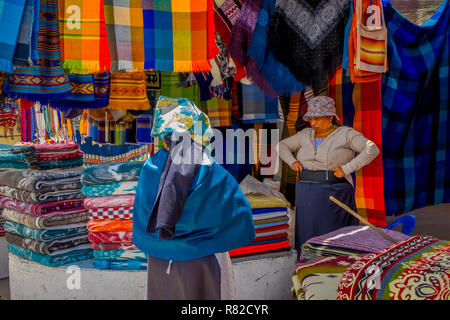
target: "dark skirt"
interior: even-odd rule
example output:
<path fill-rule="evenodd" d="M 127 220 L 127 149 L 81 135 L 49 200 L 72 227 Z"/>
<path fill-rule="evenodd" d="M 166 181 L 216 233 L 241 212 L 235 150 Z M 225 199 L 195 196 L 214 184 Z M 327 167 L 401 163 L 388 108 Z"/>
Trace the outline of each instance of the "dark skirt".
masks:
<path fill-rule="evenodd" d="M 295 232 L 295 248 L 300 255 L 302 245 L 308 240 L 314 237 L 325 234 L 346 226 L 359 225 L 359 220 L 333 202 L 329 198 L 331 195 L 351 208 L 356 211 L 354 192 L 353 186 L 349 182 L 331 184 L 300 181 L 296 185 L 296 209 Z"/>

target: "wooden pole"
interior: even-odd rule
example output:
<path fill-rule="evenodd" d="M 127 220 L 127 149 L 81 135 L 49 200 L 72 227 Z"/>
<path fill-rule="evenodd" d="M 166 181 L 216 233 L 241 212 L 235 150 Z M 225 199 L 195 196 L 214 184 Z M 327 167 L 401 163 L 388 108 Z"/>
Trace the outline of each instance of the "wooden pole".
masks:
<path fill-rule="evenodd" d="M 360 220 L 360 221 L 368 226 L 376 232 L 385 239 L 393 243 L 397 243 L 398 241 L 394 239 L 369 222 L 368 220 L 361 216 L 346 205 L 338 200 L 332 196 L 330 196 L 329 199 L 334 202 L 341 207 Z"/>

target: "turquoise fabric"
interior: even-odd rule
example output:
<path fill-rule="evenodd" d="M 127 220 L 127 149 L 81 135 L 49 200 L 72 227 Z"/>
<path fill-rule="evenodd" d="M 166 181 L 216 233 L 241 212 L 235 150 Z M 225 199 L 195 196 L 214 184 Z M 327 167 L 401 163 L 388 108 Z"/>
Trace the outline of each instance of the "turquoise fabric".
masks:
<path fill-rule="evenodd" d="M 174 238 L 163 240 L 158 238 L 159 232 L 151 234 L 146 233 L 147 223 L 155 201 L 161 176 L 168 153 L 167 149 L 162 149 L 145 162 L 140 176 L 134 204 L 133 221 L 133 243 L 140 249 L 152 257 L 169 260 L 184 261 L 204 257 L 212 254 L 224 252 L 250 244 L 255 237 L 255 233 L 250 204 L 244 196 L 236 180 L 221 166 L 213 161 L 210 166 L 202 165 L 197 171 L 192 181 L 189 195 L 186 201 L 181 216 L 176 225 Z"/>
<path fill-rule="evenodd" d="M 59 255 L 51 256 L 43 254 L 37 253 L 33 251 L 23 248 L 17 246 L 12 244 L 8 244 L 7 248 L 9 252 L 18 256 L 22 258 L 36 262 L 51 267 L 58 267 L 62 265 L 89 259 L 93 258 L 92 249 L 75 250 Z"/>
<path fill-rule="evenodd" d="M 138 184 L 137 181 L 123 181 L 121 182 L 114 182 L 105 184 L 97 185 L 84 185 L 81 190 L 82 194 L 87 197 L 99 197 L 119 195 L 124 195 L 135 194 L 136 190 Z"/>
<path fill-rule="evenodd" d="M 34 229 L 24 225 L 9 220 L 5 222 L 4 227 L 5 231 L 19 235 L 36 240 L 41 241 L 47 241 L 65 238 L 75 235 L 87 234 L 88 232 L 86 226 L 67 229 L 48 230 L 42 229 Z"/>

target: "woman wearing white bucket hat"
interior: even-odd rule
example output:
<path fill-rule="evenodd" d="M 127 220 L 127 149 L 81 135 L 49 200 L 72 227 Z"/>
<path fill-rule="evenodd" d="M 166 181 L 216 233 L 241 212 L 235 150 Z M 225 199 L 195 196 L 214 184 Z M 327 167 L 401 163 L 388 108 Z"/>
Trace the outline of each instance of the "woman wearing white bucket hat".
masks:
<path fill-rule="evenodd" d="M 334 100 L 330 97 L 320 96 L 309 100 L 307 111 L 303 117 L 304 121 L 310 121 L 311 128 L 305 128 L 295 135 L 281 141 L 279 145 L 280 158 L 299 174 L 299 180 L 296 185 L 296 224 L 295 247 L 300 255 L 301 245 L 311 238 L 333 231 L 342 227 L 358 224 L 358 220 L 344 210 L 330 201 L 329 196 L 334 196 L 356 211 L 353 182 L 351 174 L 371 162 L 379 153 L 378 147 L 359 132 L 350 127 L 341 126 L 337 123 L 338 117 L 336 113 Z"/>

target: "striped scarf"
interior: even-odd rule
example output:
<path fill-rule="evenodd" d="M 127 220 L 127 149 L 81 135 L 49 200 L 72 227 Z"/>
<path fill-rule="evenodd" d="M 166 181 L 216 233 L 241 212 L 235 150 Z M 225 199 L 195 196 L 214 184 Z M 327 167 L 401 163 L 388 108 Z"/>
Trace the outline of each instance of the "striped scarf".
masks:
<path fill-rule="evenodd" d="M 111 59 L 111 72 L 144 72 L 144 40 L 143 19 L 142 0 L 103 0 L 107 35 Z"/>
<path fill-rule="evenodd" d="M 77 0 L 61 0 L 59 8 L 59 20 L 61 47 L 63 63 L 63 67 L 67 73 L 89 73 L 109 71 L 111 62 L 109 48 L 106 33 L 105 19 L 104 14 L 103 1 Z"/>
<path fill-rule="evenodd" d="M 201 72 L 211 70 L 211 65 L 209 60 L 214 58 L 218 51 L 214 41 L 214 7 L 213 0 L 174 0 L 160 1 L 144 0 L 144 10 L 145 58 L 145 67 L 162 71 L 177 72 Z"/>

